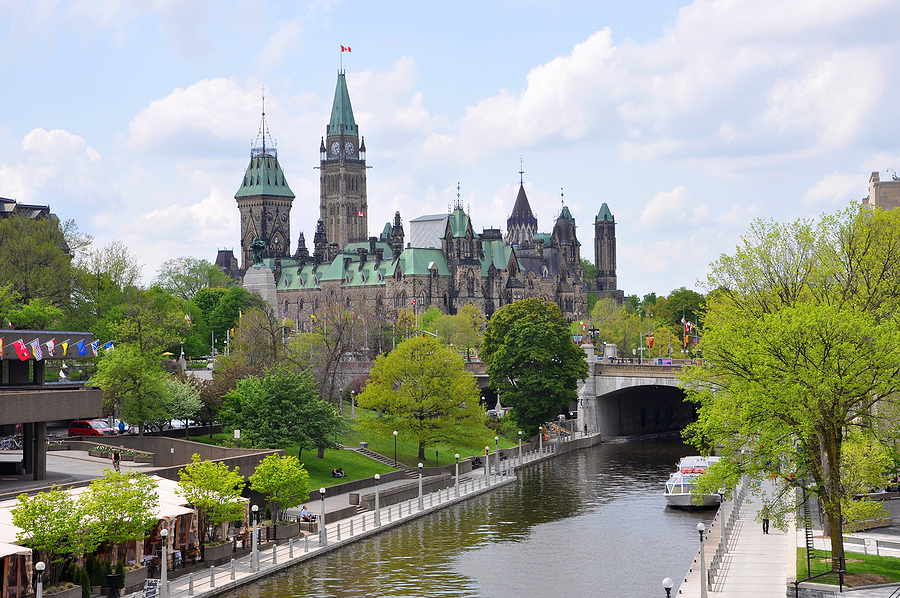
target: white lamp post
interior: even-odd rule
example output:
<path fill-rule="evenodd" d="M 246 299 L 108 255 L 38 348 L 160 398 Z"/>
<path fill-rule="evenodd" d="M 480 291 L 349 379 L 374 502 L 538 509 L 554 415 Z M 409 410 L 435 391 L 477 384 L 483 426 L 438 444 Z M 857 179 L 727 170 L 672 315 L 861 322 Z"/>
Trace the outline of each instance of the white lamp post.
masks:
<path fill-rule="evenodd" d="M 163 528 L 160 533 L 162 540 L 161 566 L 160 587 L 160 598 L 169 598 L 168 591 L 167 571 L 168 565 L 168 554 L 167 543 L 168 529 Z"/>
<path fill-rule="evenodd" d="M 254 504 L 251 508 L 251 528 L 252 532 L 251 543 L 252 548 L 251 563 L 251 570 L 255 572 L 259 571 L 258 546 L 258 534 L 257 530 L 259 506 Z"/>
<path fill-rule="evenodd" d="M 519 462 L 521 465 L 522 461 L 522 432 L 520 429 L 518 432 L 519 445 L 518 449 L 519 457 Z"/>
<path fill-rule="evenodd" d="M 456 464 L 455 469 L 455 496 L 458 497 L 460 496 L 459 481 L 459 460 L 460 456 L 457 452 L 455 455 Z"/>
<path fill-rule="evenodd" d="M 423 471 L 423 463 L 420 462 L 418 465 L 419 475 L 419 484 L 418 491 L 419 489 L 418 498 L 418 507 L 420 511 L 424 509 L 423 488 L 423 483 L 422 479 Z"/>
<path fill-rule="evenodd" d="M 662 582 L 663 587 L 666 591 L 667 598 L 670 598 L 672 589 L 674 585 L 673 580 L 667 577 Z"/>
<path fill-rule="evenodd" d="M 320 515 L 317 522 L 319 527 L 319 542 L 321 546 L 327 546 L 327 536 L 325 530 L 325 501 L 326 488 L 322 487 L 319 489 L 321 500 L 321 504 Z"/>
<path fill-rule="evenodd" d="M 697 524 L 696 528 L 700 536 L 700 575 L 701 579 L 700 594 L 701 598 L 708 598 L 707 579 L 703 538 L 704 538 L 705 525 L 701 522 Z"/>
<path fill-rule="evenodd" d="M 539 454 L 543 455 L 542 447 L 542 443 L 544 431 L 544 427 L 540 425 L 539 430 Z"/>
<path fill-rule="evenodd" d="M 375 521 L 375 527 L 381 527 L 380 510 L 380 497 L 379 488 L 380 474 L 374 474 L 375 484 L 375 513 L 374 517 Z"/>
<path fill-rule="evenodd" d="M 397 441 L 398 431 L 394 430 L 393 432 L 394 440 L 394 466 L 396 469 L 397 465 Z"/>
<path fill-rule="evenodd" d="M 485 473 L 487 480 L 487 485 L 490 486 L 491 484 L 490 472 L 489 453 L 489 446 L 485 446 Z"/>
<path fill-rule="evenodd" d="M 43 561 L 40 561 L 35 564 L 35 569 L 37 573 L 36 594 L 36 598 L 43 598 L 43 592 L 42 575 L 44 570 L 46 566 Z"/>

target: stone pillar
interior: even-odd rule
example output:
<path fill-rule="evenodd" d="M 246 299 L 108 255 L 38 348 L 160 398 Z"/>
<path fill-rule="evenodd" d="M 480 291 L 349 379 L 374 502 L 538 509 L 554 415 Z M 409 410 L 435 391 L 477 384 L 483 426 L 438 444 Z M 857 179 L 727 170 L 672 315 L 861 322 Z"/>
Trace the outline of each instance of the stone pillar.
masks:
<path fill-rule="evenodd" d="M 582 346 L 589 369 L 588 376 L 585 380 L 578 382 L 578 405 L 576 425 L 578 432 L 583 432 L 585 424 L 591 430 L 595 431 L 599 426 L 599 414 L 594 377 L 595 373 L 596 361 L 594 348 L 592 344 L 587 343 Z"/>
<path fill-rule="evenodd" d="M 253 267 L 248 268 L 243 279 L 243 288 L 249 291 L 258 293 L 269 305 L 275 314 L 279 313 L 277 309 L 276 286 L 276 282 L 272 271 L 267 265 L 263 265 L 259 268 Z"/>
<path fill-rule="evenodd" d="M 47 471 L 47 445 L 46 441 L 47 433 L 47 422 L 35 422 L 33 425 L 33 433 L 34 441 L 33 446 L 34 450 L 33 459 L 33 480 L 45 480 Z"/>
<path fill-rule="evenodd" d="M 30 474 L 34 473 L 35 445 L 36 441 L 34 431 L 34 424 L 29 422 L 22 424 L 22 435 L 23 457 L 22 461 L 25 473 Z"/>

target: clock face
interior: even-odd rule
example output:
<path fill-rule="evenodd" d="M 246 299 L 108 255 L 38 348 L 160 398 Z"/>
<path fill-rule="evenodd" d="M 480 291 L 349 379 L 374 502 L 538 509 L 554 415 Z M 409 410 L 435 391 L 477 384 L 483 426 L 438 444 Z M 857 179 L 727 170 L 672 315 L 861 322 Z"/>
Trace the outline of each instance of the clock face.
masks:
<path fill-rule="evenodd" d="M 355 149 L 353 143 L 349 141 L 345 143 L 345 151 L 347 155 L 353 155 Z"/>
<path fill-rule="evenodd" d="M 332 155 L 336 156 L 339 155 L 340 149 L 340 143 L 336 141 L 332 143 L 331 147 L 331 151 Z"/>

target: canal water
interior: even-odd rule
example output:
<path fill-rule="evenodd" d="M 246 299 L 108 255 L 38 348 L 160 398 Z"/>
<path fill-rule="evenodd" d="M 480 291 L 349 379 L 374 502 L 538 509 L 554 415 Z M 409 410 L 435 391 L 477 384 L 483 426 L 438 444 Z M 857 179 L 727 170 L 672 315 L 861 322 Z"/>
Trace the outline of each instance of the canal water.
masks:
<path fill-rule="evenodd" d="M 537 596 L 646 598 L 665 595 L 661 581 L 670 576 L 678 586 L 698 548 L 697 522 L 709 523 L 715 511 L 688 512 L 666 508 L 663 496 L 664 482 L 680 457 L 695 452 L 676 440 L 600 445 L 536 464 L 518 472 L 518 482 L 306 562 L 266 580 L 225 594 L 230 598 L 358 597 L 362 596 L 492 598 L 517 598 Z"/>

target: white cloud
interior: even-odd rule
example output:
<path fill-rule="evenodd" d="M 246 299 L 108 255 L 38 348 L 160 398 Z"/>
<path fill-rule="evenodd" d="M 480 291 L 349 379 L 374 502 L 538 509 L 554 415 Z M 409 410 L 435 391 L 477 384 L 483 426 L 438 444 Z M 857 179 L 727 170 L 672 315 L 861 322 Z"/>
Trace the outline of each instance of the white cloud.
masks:
<path fill-rule="evenodd" d="M 822 205 L 835 206 L 844 204 L 852 198 L 861 200 L 860 192 L 865 190 L 865 178 L 859 174 L 849 174 L 836 172 L 825 176 L 803 194 L 802 203 L 804 207 L 816 207 Z"/>
<path fill-rule="evenodd" d="M 671 191 L 661 191 L 654 196 L 640 214 L 639 223 L 646 228 L 659 228 L 685 223 L 696 225 L 705 220 L 708 214 L 708 206 L 704 204 L 689 205 L 688 202 L 691 196 L 683 186 L 677 186 Z"/>

